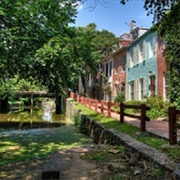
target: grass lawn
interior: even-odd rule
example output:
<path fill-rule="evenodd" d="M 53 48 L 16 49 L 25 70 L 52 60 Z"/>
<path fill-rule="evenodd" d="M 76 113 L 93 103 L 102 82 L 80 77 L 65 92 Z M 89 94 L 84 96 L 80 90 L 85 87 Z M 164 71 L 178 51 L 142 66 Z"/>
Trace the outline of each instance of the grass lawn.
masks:
<path fill-rule="evenodd" d="M 68 120 L 68 125 L 62 126 L 58 128 L 37 129 L 27 130 L 5 131 L 0 131 L 0 165 L 16 162 L 25 161 L 36 159 L 40 159 L 58 150 L 66 149 L 83 145 L 89 142 L 89 138 L 79 132 L 78 128 L 74 126 L 74 122 Z M 117 121 L 111 118 L 108 118 L 85 107 L 80 104 L 73 102 L 76 104 L 76 108 L 80 109 L 83 113 L 89 115 L 95 120 L 103 123 L 106 127 L 115 129 L 117 132 L 120 131 L 126 133 L 142 142 L 159 150 L 166 153 L 169 156 L 176 162 L 180 162 L 180 152 L 179 154 L 180 146 L 178 145 L 173 148 L 168 147 L 163 149 L 162 146 L 168 144 L 168 142 L 162 139 L 154 138 L 155 137 L 138 136 L 134 134 L 139 131 L 139 128 L 125 123 L 121 124 Z"/>
<path fill-rule="evenodd" d="M 79 132 L 72 122 L 67 125 L 56 128 L 41 129 L 37 130 L 38 129 L 28 130 L 22 130 L 24 131 L 19 130 L 3 132 L 2 130 L 0 133 L 0 162 L 1 166 L 3 164 L 15 162 L 25 161 L 44 157 L 50 153 L 63 149 L 75 147 L 82 145 L 88 142 L 88 138 L 84 135 Z"/>

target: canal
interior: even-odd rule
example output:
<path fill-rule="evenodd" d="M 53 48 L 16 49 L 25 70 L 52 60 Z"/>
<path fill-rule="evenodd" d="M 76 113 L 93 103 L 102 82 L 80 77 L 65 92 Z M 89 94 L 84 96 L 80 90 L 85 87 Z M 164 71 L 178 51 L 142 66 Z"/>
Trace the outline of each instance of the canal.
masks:
<path fill-rule="evenodd" d="M 0 113 L 0 130 L 4 129 L 13 128 L 17 129 L 36 128 L 55 127 L 57 127 L 67 124 L 69 120 L 66 116 L 65 114 L 56 114 L 56 110 L 55 100 L 51 98 L 43 98 L 39 104 L 38 102 L 38 106 L 25 106 L 19 105 L 16 103 L 12 104 L 12 102 L 9 106 L 9 112 L 7 113 Z"/>
<path fill-rule="evenodd" d="M 43 111 L 41 110 L 37 111 L 33 111 L 32 115 L 28 112 L 10 113 L 6 113 L 4 114 L 0 113 L 0 130 L 11 128 L 12 129 L 21 129 L 38 128 L 55 127 L 59 127 L 63 125 L 69 124 L 71 120 L 64 114 L 58 114 L 52 113 L 52 115 L 51 120 L 44 120 L 43 117 Z"/>

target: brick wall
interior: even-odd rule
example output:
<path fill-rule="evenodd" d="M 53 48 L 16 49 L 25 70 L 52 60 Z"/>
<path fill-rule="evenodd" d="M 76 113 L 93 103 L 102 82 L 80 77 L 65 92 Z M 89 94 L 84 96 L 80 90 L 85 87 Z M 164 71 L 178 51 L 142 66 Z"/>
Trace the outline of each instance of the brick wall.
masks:
<path fill-rule="evenodd" d="M 122 55 L 126 54 L 126 49 L 122 49 L 124 50 L 118 52 L 118 53 L 113 56 L 113 67 L 112 80 L 113 84 L 112 85 L 112 96 L 115 97 L 115 89 L 117 85 L 120 89 L 122 84 L 122 83 L 126 84 L 126 71 L 122 71 Z M 114 67 L 116 59 L 118 59 L 118 72 L 116 75 L 115 70 L 115 65 Z M 120 83 L 116 85 L 116 82 L 118 82 Z"/>
<path fill-rule="evenodd" d="M 158 80 L 158 94 L 162 96 L 163 97 L 164 97 L 165 89 L 164 74 L 167 73 L 167 63 L 165 57 L 165 51 L 163 49 L 163 42 L 161 38 L 159 36 L 158 41 L 157 56 L 157 64 Z"/>

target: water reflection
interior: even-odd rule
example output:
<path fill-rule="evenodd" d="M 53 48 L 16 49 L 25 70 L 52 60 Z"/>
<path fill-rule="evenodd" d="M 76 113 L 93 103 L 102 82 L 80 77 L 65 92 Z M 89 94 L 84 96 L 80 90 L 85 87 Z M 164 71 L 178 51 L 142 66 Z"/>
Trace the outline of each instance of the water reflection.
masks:
<path fill-rule="evenodd" d="M 43 116 L 42 115 L 43 120 L 48 121 L 52 121 L 52 114 L 55 110 L 55 104 L 53 100 L 48 98 L 44 99 L 42 102 Z"/>
<path fill-rule="evenodd" d="M 52 116 L 52 121 L 46 121 L 42 119 L 42 117 L 43 111 L 41 110 L 37 111 L 33 111 L 33 113 L 32 114 L 28 112 L 14 113 L 4 114 L 0 114 L 0 129 L 7 129 L 11 128 L 20 129 L 39 128 L 53 127 L 57 127 L 68 124 L 72 123 L 70 119 L 64 114 L 57 114 L 53 113 Z"/>
<path fill-rule="evenodd" d="M 43 113 L 41 109 L 40 111 L 35 111 L 31 114 L 28 112 L 12 113 L 4 114 L 0 114 L 0 121 L 5 121 L 3 122 L 10 121 L 15 122 L 22 121 L 26 121 L 31 122 L 29 121 L 38 122 L 43 122 L 44 120 L 42 118 Z M 63 114 L 58 114 L 58 115 L 54 113 L 52 113 L 52 122 L 61 122 L 65 120 L 66 118 L 67 117 Z"/>

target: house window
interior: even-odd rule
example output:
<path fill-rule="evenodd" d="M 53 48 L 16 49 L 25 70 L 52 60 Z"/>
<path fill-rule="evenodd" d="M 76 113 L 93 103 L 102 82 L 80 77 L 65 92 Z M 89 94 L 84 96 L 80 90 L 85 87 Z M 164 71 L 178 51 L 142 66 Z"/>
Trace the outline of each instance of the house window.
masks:
<path fill-rule="evenodd" d="M 138 46 L 136 47 L 135 47 L 131 50 L 129 51 L 128 56 L 129 61 L 128 62 L 128 67 L 132 67 L 138 63 L 139 59 L 138 55 L 139 56 L 138 50 Z"/>
<path fill-rule="evenodd" d="M 155 56 L 156 51 L 155 53 L 156 47 L 156 37 L 154 36 L 153 35 L 150 39 L 150 49 L 151 55 L 150 53 L 151 57 L 154 56 Z"/>
<path fill-rule="evenodd" d="M 132 66 L 136 65 L 135 64 L 135 49 L 133 49 L 132 60 Z"/>
<path fill-rule="evenodd" d="M 162 47 L 162 51 L 163 53 L 166 49 L 167 43 L 165 40 L 165 37 L 163 37 Z"/>
<path fill-rule="evenodd" d="M 120 71 L 124 72 L 125 70 L 126 60 L 126 56 L 124 55 L 122 55 L 122 70 Z"/>
<path fill-rule="evenodd" d="M 124 93 L 125 93 L 125 83 L 122 83 L 121 86 L 121 92 Z"/>
<path fill-rule="evenodd" d="M 118 59 L 115 59 L 115 74 L 118 74 Z"/>
<path fill-rule="evenodd" d="M 133 52 L 133 66 L 137 64 L 138 62 L 138 52 L 137 47 L 134 47 Z"/>
<path fill-rule="evenodd" d="M 164 80 L 165 84 L 164 82 L 165 87 L 164 90 L 164 97 L 167 101 L 169 98 L 169 80 L 170 82 L 169 74 L 166 73 L 164 76 Z"/>
<path fill-rule="evenodd" d="M 155 93 L 155 75 L 151 75 L 153 76 L 150 76 L 150 95 L 154 95 Z"/>
<path fill-rule="evenodd" d="M 115 84 L 115 90 L 114 95 L 117 96 L 117 94 L 119 91 L 119 85 Z"/>
<path fill-rule="evenodd" d="M 106 77 L 108 77 L 108 62 L 106 65 Z"/>
<path fill-rule="evenodd" d="M 134 100 L 134 81 L 132 81 L 129 83 L 130 95 L 130 100 Z"/>
<path fill-rule="evenodd" d="M 145 95 L 146 95 L 146 88 L 145 81 L 146 83 L 145 78 L 141 78 L 140 80 L 139 78 L 139 90 L 140 96 L 140 100 L 143 100 Z"/>
<path fill-rule="evenodd" d="M 112 61 L 110 62 L 109 71 L 109 76 L 113 75 L 112 74 Z"/>
<path fill-rule="evenodd" d="M 139 45 L 139 51 L 140 57 L 139 55 L 140 59 L 141 62 L 145 60 L 145 41 L 143 42 Z"/>
<path fill-rule="evenodd" d="M 133 52 L 134 51 L 130 50 L 129 55 L 129 67 L 132 67 L 133 65 Z"/>

